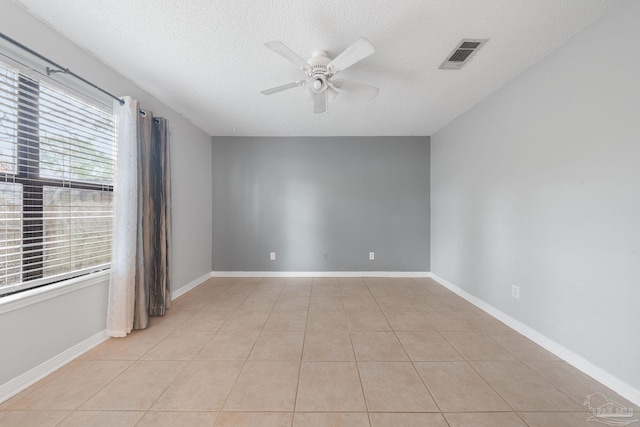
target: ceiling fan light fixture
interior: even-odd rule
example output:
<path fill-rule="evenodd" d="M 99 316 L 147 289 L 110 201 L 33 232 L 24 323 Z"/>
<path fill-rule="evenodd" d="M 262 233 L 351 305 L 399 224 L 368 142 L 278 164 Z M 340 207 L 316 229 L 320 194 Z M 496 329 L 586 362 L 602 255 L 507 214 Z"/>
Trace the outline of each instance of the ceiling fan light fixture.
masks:
<path fill-rule="evenodd" d="M 325 113 L 328 99 L 333 100 L 341 90 L 369 98 L 374 98 L 378 93 L 379 89 L 373 86 L 351 81 L 335 80 L 335 75 L 374 53 L 375 49 L 366 39 L 361 38 L 347 48 L 332 60 L 324 50 L 318 50 L 314 51 L 311 58 L 305 61 L 280 41 L 271 41 L 264 45 L 289 61 L 303 69 L 308 79 L 303 81 L 290 83 L 263 90 L 260 92 L 269 95 L 299 86 L 306 86 L 305 95 L 313 95 L 314 103 L 314 113 Z"/>
<path fill-rule="evenodd" d="M 328 85 L 326 76 L 323 74 L 315 74 L 311 79 L 312 83 L 311 84 L 311 90 L 315 93 L 320 93 L 324 92 L 327 88 Z"/>

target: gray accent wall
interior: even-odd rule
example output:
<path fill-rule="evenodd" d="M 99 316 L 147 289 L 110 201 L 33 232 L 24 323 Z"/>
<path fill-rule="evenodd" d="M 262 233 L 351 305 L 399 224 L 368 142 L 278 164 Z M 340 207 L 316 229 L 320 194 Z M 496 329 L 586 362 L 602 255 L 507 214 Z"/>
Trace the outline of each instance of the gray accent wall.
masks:
<path fill-rule="evenodd" d="M 432 137 L 431 199 L 432 209 L 431 271 L 530 327 L 634 389 L 636 400 L 640 402 L 640 340 L 638 335 L 640 291 L 640 139 L 638 129 L 640 117 L 640 55 L 632 54 L 640 37 L 640 2 L 628 1 L 574 38 Z M 520 286 L 520 299 L 511 297 L 511 284 Z"/>
<path fill-rule="evenodd" d="M 429 271 L 429 185 L 430 143 L 428 137 L 307 137 L 301 138 L 213 137 L 213 271 Z M 276 252 L 276 261 L 270 261 L 270 252 Z M 375 260 L 369 261 L 369 252 L 375 252 Z"/>

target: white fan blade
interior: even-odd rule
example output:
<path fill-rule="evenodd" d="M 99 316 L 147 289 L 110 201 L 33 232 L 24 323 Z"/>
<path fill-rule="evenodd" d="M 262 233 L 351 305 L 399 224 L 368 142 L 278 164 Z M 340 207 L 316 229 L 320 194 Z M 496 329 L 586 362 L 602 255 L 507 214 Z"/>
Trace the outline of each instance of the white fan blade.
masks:
<path fill-rule="evenodd" d="M 311 69 L 309 64 L 303 59 L 289 48 L 279 41 L 271 41 L 264 44 L 269 48 L 305 71 L 307 71 Z"/>
<path fill-rule="evenodd" d="M 302 86 L 306 83 L 304 80 L 300 80 L 302 81 L 293 82 L 278 86 L 266 89 L 261 91 L 262 94 L 266 95 L 270 95 L 279 92 L 283 91 L 300 86 Z"/>
<path fill-rule="evenodd" d="M 355 42 L 341 53 L 328 64 L 328 68 L 335 74 L 346 69 L 351 66 L 372 54 L 376 51 L 374 48 L 365 38 L 361 38 Z"/>
<path fill-rule="evenodd" d="M 326 112 L 327 97 L 327 93 L 328 92 L 324 91 L 320 93 L 316 93 L 314 97 L 314 113 L 322 113 Z"/>
<path fill-rule="evenodd" d="M 333 101 L 339 93 L 335 88 L 330 85 L 328 85 L 326 90 L 328 93 L 329 100 Z"/>
<path fill-rule="evenodd" d="M 371 99 L 375 97 L 379 92 L 379 88 L 369 85 L 348 80 L 340 79 L 332 82 L 335 88 L 351 93 Z"/>
<path fill-rule="evenodd" d="M 303 97 L 308 101 L 313 101 L 314 99 L 314 94 L 311 90 L 311 89 L 308 88 L 303 91 Z"/>

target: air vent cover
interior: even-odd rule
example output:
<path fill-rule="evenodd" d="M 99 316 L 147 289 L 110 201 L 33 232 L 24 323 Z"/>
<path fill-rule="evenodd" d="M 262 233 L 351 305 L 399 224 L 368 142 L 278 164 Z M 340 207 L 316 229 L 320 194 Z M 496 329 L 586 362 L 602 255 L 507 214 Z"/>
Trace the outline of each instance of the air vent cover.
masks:
<path fill-rule="evenodd" d="M 441 64 L 440 69 L 454 69 L 456 70 L 462 68 L 473 56 L 489 39 L 463 39 L 454 50 L 450 53 L 445 61 Z"/>

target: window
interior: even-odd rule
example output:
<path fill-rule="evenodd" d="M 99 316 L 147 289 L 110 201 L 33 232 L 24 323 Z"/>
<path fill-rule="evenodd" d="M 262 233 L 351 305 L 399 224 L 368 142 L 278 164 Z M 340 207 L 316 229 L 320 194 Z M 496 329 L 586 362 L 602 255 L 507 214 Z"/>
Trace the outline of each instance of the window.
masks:
<path fill-rule="evenodd" d="M 71 96 L 43 82 L 38 82 L 0 63 L 0 296 L 26 289 L 44 285 L 109 267 L 111 252 L 112 203 L 115 150 L 115 132 L 112 114 Z"/>

